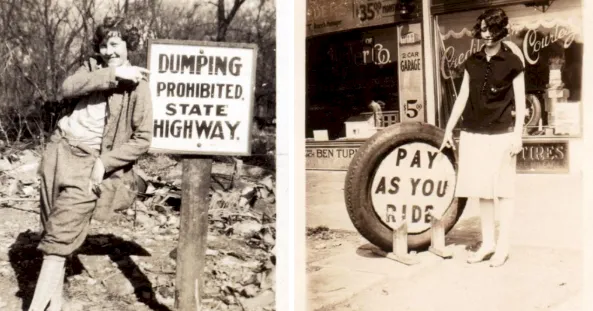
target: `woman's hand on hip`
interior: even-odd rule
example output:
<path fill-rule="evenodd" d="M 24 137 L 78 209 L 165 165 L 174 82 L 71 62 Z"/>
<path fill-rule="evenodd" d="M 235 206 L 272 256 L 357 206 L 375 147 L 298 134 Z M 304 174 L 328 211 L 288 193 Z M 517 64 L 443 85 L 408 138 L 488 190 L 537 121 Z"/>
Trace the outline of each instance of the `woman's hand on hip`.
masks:
<path fill-rule="evenodd" d="M 522 135 L 520 134 L 516 134 L 511 136 L 510 153 L 511 156 L 514 156 L 518 154 L 522 151 Z"/>
<path fill-rule="evenodd" d="M 443 141 L 439 150 L 439 152 L 443 150 L 445 148 L 451 148 L 455 151 L 455 147 L 453 139 L 452 131 L 445 131 Z"/>
<path fill-rule="evenodd" d="M 103 180 L 103 178 L 105 174 L 105 168 L 100 158 L 97 158 L 93 166 L 91 173 L 89 184 L 89 192 L 94 192 L 98 197 L 100 194 L 100 185 Z"/>
<path fill-rule="evenodd" d="M 123 80 L 128 80 L 137 83 L 143 79 L 148 80 L 149 71 L 148 69 L 136 66 L 123 65 L 115 68 L 115 74 L 116 78 Z"/>

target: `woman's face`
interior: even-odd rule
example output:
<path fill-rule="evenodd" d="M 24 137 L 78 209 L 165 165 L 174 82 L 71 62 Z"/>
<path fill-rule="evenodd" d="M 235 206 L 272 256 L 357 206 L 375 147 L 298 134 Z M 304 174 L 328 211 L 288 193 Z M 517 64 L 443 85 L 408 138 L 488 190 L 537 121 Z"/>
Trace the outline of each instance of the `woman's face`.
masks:
<path fill-rule="evenodd" d="M 497 44 L 500 40 L 498 41 L 494 41 L 493 39 L 493 35 L 488 28 L 485 21 L 483 19 L 481 22 L 481 36 L 484 41 L 486 46 L 493 46 Z"/>
<path fill-rule="evenodd" d="M 99 47 L 99 51 L 102 58 L 105 63 L 110 67 L 117 67 L 123 65 L 128 59 L 128 55 L 126 42 L 122 38 L 118 36 L 111 36 L 102 43 Z"/>

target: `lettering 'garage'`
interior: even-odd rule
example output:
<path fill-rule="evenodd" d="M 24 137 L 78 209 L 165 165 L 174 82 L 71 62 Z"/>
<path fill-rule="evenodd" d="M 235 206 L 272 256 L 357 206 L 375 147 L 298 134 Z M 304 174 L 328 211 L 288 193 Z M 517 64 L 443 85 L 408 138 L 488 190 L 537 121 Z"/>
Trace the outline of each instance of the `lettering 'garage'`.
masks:
<path fill-rule="evenodd" d="M 402 72 L 407 71 L 417 71 L 421 70 L 421 64 L 420 53 L 418 52 L 409 52 L 407 53 L 403 53 L 401 57 L 400 68 Z"/>

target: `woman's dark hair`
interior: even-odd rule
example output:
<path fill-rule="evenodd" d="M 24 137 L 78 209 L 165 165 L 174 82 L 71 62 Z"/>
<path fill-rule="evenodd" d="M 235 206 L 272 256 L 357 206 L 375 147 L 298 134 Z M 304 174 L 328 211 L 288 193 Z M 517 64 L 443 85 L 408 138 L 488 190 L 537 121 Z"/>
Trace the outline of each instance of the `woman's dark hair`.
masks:
<path fill-rule="evenodd" d="M 482 39 L 481 32 L 481 25 L 482 21 L 484 21 L 488 30 L 492 35 L 492 41 L 498 41 L 507 36 L 509 32 L 507 28 L 508 24 L 508 18 L 504 10 L 497 8 L 492 8 L 494 9 L 489 9 L 482 13 L 477 19 L 477 21 L 473 28 L 472 35 L 477 39 Z"/>
<path fill-rule="evenodd" d="M 96 28 L 92 43 L 94 51 L 98 53 L 101 43 L 113 36 L 119 36 L 122 40 L 126 42 L 127 49 L 130 51 L 135 51 L 139 45 L 140 37 L 139 30 L 124 18 L 112 17 L 105 17 L 103 23 Z"/>

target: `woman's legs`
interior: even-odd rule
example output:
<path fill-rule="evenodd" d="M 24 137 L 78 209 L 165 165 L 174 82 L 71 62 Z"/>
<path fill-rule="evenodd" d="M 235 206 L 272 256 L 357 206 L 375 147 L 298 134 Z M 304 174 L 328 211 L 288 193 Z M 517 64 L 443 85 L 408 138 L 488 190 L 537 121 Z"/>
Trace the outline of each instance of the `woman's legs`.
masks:
<path fill-rule="evenodd" d="M 491 267 L 500 266 L 504 264 L 507 260 L 510 249 L 510 245 L 511 227 L 514 209 L 514 199 L 510 198 L 500 198 L 499 201 L 498 214 L 499 212 L 499 234 L 496 245 L 495 253 L 491 260 Z"/>
<path fill-rule="evenodd" d="M 514 199 L 510 198 L 500 198 L 497 208 L 499 216 L 499 232 L 498 239 L 495 238 L 495 211 L 494 200 L 484 199 L 479 199 L 479 205 L 481 217 L 481 225 L 482 243 L 479 249 L 468 258 L 468 263 L 476 263 L 484 260 L 493 253 L 494 253 L 490 261 L 490 266 L 495 267 L 503 265 L 508 258 L 510 247 L 511 226 L 512 222 L 514 207 Z"/>
<path fill-rule="evenodd" d="M 477 198 L 480 210 L 481 226 L 482 243 L 479 249 L 468 258 L 468 263 L 476 263 L 484 260 L 494 252 L 496 246 L 495 235 L 495 223 L 494 204 L 494 200 L 488 199 L 478 199 Z"/>
<path fill-rule="evenodd" d="M 44 232 L 38 248 L 45 255 L 33 299 L 30 306 L 29 311 L 44 311 L 49 302 L 48 311 L 58 311 L 62 309 L 63 299 L 64 263 L 66 258 L 82 245 L 88 233 L 88 226 L 95 204 L 96 196 L 88 191 L 88 180 L 95 160 L 94 156 L 69 145 L 63 140 L 49 144 L 44 155 L 41 170 L 41 220 Z"/>

